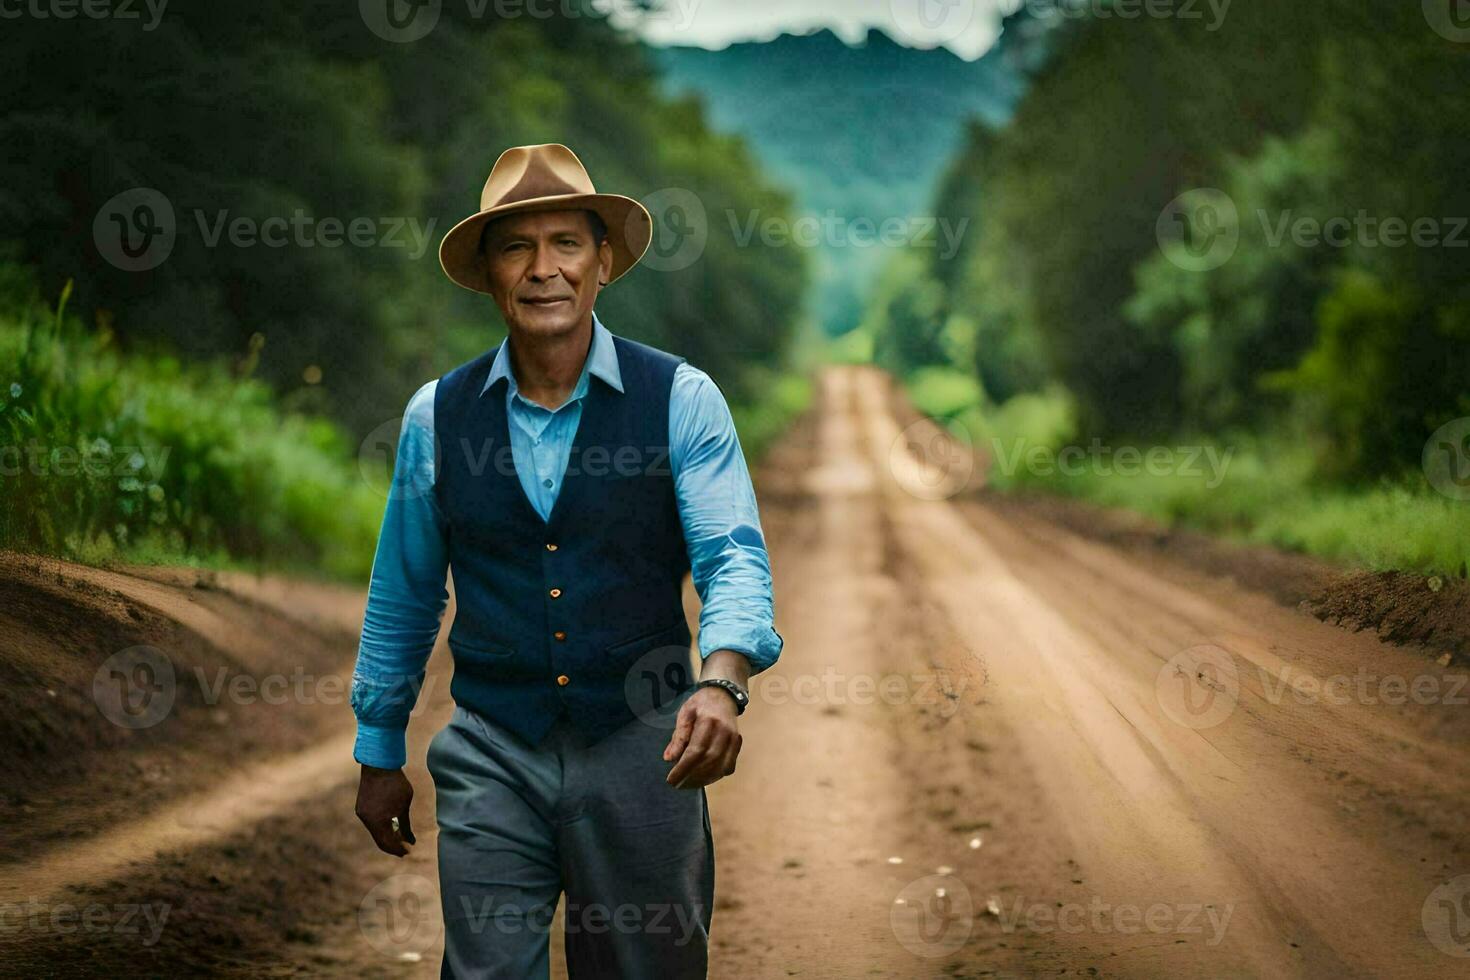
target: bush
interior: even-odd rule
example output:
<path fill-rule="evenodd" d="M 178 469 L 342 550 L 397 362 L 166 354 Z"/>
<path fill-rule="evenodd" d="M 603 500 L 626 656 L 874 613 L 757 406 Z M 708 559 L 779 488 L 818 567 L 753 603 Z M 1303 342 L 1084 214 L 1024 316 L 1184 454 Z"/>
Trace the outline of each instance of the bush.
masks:
<path fill-rule="evenodd" d="M 69 283 L 54 313 L 34 303 L 0 317 L 0 391 L 0 547 L 52 553 L 84 560 L 237 561 L 314 567 L 340 577 L 367 577 L 384 500 L 354 466 L 349 440 L 329 421 L 279 411 L 264 383 L 234 375 L 219 363 L 186 366 L 169 356 L 150 358 L 118 352 L 104 320 L 94 332 L 65 314 Z"/>

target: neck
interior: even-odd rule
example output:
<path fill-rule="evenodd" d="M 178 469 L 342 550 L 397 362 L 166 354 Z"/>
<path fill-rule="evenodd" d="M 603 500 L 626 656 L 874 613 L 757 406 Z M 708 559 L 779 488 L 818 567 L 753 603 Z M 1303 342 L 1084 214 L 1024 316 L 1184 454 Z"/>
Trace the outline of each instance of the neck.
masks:
<path fill-rule="evenodd" d="M 580 325 L 565 333 L 548 336 L 520 333 L 512 328 L 510 340 L 510 356 L 517 387 L 522 397 L 550 408 L 557 408 L 572 394 L 589 354 L 593 331 L 593 321 L 590 315 Z"/>

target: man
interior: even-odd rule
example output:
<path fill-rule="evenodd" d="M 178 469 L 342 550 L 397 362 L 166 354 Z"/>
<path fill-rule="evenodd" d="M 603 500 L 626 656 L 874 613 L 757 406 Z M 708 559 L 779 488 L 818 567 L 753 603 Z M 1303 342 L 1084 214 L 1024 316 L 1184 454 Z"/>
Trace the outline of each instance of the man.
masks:
<path fill-rule="evenodd" d="M 593 311 L 596 296 L 640 260 L 651 240 L 652 218 L 633 198 L 597 193 L 576 155 L 558 143 L 511 148 L 499 157 L 483 189 L 480 211 L 453 227 L 441 244 L 440 262 L 452 281 L 493 297 L 510 329 L 507 341 L 416 392 L 405 413 L 395 476 L 375 560 L 352 694 L 359 727 L 355 758 L 363 765 L 356 811 L 382 851 L 403 857 L 414 842 L 403 736 L 446 603 L 445 570 L 453 571 L 457 611 L 448 641 L 454 661 L 454 717 L 430 744 L 428 764 L 436 786 L 441 897 L 445 921 L 444 976 L 546 977 L 548 970 L 547 926 L 564 891 L 567 964 L 572 977 L 704 977 L 715 868 L 704 786 L 734 772 L 749 675 L 775 663 L 783 643 L 773 624 L 769 565 L 750 480 L 727 406 L 714 382 L 680 358 L 610 333 Z M 690 571 L 701 598 L 699 684 L 688 683 L 690 631 L 680 602 L 683 576 Z"/>

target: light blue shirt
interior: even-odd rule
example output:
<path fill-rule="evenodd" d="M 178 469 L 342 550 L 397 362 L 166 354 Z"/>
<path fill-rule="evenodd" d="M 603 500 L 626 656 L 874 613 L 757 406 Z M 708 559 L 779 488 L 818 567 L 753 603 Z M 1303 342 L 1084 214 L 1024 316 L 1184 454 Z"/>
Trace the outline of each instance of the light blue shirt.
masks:
<path fill-rule="evenodd" d="M 437 382 L 429 382 L 410 399 L 403 419 L 394 477 L 375 557 L 351 694 L 359 729 L 354 756 L 361 763 L 391 770 L 406 763 L 405 732 L 413 703 L 396 695 L 395 678 L 413 678 L 418 692 L 447 601 L 448 554 L 445 522 L 434 494 L 434 398 Z M 771 574 L 752 484 L 728 406 L 711 377 L 686 362 L 676 367 L 669 403 L 670 464 L 695 587 L 702 601 L 698 638 L 701 659 L 722 648 L 745 654 L 754 674 L 776 663 L 784 642 L 774 628 Z M 481 394 L 503 376 L 513 460 L 520 483 L 539 515 L 547 519 L 560 491 L 592 374 L 622 392 L 621 374 L 612 335 L 594 313 L 593 338 L 579 379 L 570 397 L 554 411 L 520 396 L 506 343 L 501 344 Z"/>

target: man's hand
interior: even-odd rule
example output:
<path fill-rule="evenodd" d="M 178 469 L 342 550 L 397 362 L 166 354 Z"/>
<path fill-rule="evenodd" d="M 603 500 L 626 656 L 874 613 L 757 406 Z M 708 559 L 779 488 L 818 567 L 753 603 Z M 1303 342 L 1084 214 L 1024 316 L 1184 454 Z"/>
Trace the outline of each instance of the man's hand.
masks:
<path fill-rule="evenodd" d="M 702 688 L 695 691 L 685 702 L 678 713 L 674 733 L 663 755 L 664 762 L 677 760 L 666 778 L 668 783 L 678 789 L 702 787 L 734 773 L 742 739 L 738 729 L 736 704 L 729 693 L 718 688 Z"/>
<path fill-rule="evenodd" d="M 356 814 L 372 836 L 378 848 L 386 853 L 401 857 L 409 853 L 408 845 L 416 844 L 410 821 L 410 807 L 413 794 L 412 785 L 401 769 L 388 770 L 363 765 L 356 805 Z M 395 817 L 399 823 L 396 831 L 393 825 Z"/>

